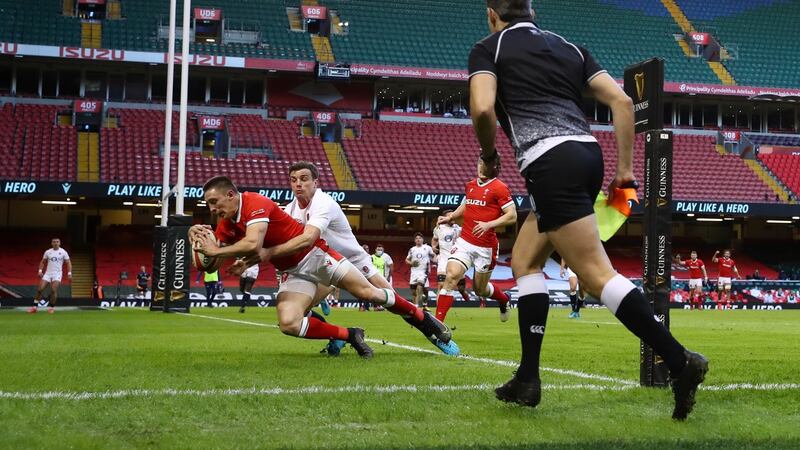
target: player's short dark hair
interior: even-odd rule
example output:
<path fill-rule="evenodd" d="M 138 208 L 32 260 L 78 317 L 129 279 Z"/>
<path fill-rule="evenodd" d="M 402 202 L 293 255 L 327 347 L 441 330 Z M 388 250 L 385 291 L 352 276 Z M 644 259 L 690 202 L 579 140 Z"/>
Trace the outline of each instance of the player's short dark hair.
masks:
<path fill-rule="evenodd" d="M 495 11 L 503 22 L 509 22 L 518 19 L 530 19 L 532 16 L 530 0 L 487 0 L 486 3 L 488 8 L 490 8 Z"/>
<path fill-rule="evenodd" d="M 299 170 L 308 169 L 312 175 L 312 179 L 317 180 L 319 177 L 319 171 L 315 164 L 307 161 L 300 161 L 293 164 L 289 167 L 289 172 L 290 174 Z"/>
<path fill-rule="evenodd" d="M 210 190 L 215 189 L 219 191 L 226 191 L 231 190 L 238 193 L 238 189 L 233 182 L 228 176 L 222 175 L 218 175 L 208 180 L 203 186 L 203 191 L 206 192 Z"/>
<path fill-rule="evenodd" d="M 384 247 L 383 244 L 379 243 L 374 247 L 376 248 L 380 247 Z"/>
<path fill-rule="evenodd" d="M 420 232 L 416 232 L 414 235 L 415 240 L 418 237 L 423 237 L 424 239 L 424 235 Z"/>
<path fill-rule="evenodd" d="M 501 159 L 499 153 L 496 153 L 494 158 L 488 161 L 484 160 L 481 160 L 485 166 L 484 174 L 488 179 L 499 177 L 501 170 Z"/>

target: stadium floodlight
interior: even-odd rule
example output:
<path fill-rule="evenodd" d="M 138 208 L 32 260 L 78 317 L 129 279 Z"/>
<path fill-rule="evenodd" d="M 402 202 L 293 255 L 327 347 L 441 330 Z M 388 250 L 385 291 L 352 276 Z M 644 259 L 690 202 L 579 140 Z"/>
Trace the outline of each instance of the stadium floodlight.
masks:
<path fill-rule="evenodd" d="M 695 214 L 693 213 L 689 213 L 685 215 L 688 217 L 695 217 Z"/>
<path fill-rule="evenodd" d="M 793 216 L 792 219 L 795 220 L 800 220 L 800 216 Z"/>
<path fill-rule="evenodd" d="M 422 210 L 438 211 L 440 208 L 441 207 L 431 206 L 418 206 L 417 209 Z"/>
<path fill-rule="evenodd" d="M 399 214 L 424 214 L 425 212 L 426 211 L 418 210 L 414 210 L 404 209 L 400 210 L 396 209 L 389 209 L 389 212 L 391 212 Z"/>
<path fill-rule="evenodd" d="M 699 222 L 721 222 L 724 220 L 721 218 L 697 218 L 696 220 Z"/>
<path fill-rule="evenodd" d="M 163 204 L 155 203 L 136 203 L 135 205 L 138 207 L 161 207 L 162 205 Z"/>
<path fill-rule="evenodd" d="M 134 204 L 133 202 L 127 201 L 125 202 L 123 202 L 123 206 L 133 206 Z"/>
<path fill-rule="evenodd" d="M 790 220 L 779 220 L 769 219 L 771 220 L 766 220 L 766 223 L 773 224 L 790 224 L 793 222 Z"/>
<path fill-rule="evenodd" d="M 75 205 L 78 203 L 74 201 L 51 201 L 45 200 L 41 202 L 42 204 L 53 205 Z"/>

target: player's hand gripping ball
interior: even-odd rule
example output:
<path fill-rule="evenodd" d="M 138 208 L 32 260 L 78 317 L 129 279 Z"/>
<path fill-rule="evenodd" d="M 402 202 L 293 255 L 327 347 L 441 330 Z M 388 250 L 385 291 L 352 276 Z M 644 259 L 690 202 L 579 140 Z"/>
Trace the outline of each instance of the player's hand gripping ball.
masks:
<path fill-rule="evenodd" d="M 208 235 L 197 239 L 193 239 L 191 243 L 192 247 L 192 261 L 193 265 L 197 270 L 212 273 L 218 270 L 222 260 L 214 256 L 209 256 L 203 253 L 203 240 L 210 240 L 218 245 L 219 243 L 211 230 L 207 230 Z"/>

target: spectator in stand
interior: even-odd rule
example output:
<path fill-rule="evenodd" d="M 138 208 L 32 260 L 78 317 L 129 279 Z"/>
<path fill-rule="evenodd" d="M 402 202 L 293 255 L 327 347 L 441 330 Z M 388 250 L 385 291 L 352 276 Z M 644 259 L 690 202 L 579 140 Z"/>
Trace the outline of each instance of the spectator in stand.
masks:
<path fill-rule="evenodd" d="M 763 302 L 766 304 L 770 304 L 775 303 L 775 300 L 773 294 L 771 290 L 767 290 L 764 295 L 763 298 Z"/>
<path fill-rule="evenodd" d="M 783 269 L 780 269 L 778 273 L 778 280 L 784 280 L 788 279 L 787 274 Z"/>
<path fill-rule="evenodd" d="M 761 276 L 761 275 L 758 269 L 756 268 L 751 276 L 748 277 L 748 279 L 757 280 L 765 280 L 765 277 Z"/>
<path fill-rule="evenodd" d="M 798 301 L 798 296 L 800 296 L 800 291 L 795 292 L 789 291 L 787 296 L 786 299 L 787 303 L 796 304 Z"/>

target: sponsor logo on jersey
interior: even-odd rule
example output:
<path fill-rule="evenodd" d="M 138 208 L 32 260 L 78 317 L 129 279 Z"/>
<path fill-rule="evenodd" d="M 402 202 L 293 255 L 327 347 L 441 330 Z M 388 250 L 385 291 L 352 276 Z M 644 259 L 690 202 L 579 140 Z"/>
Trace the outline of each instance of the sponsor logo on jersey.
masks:
<path fill-rule="evenodd" d="M 487 202 L 484 200 L 471 199 L 467 199 L 465 203 L 467 205 L 486 206 Z"/>

